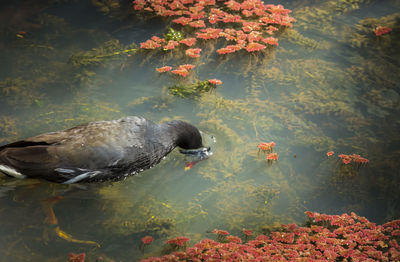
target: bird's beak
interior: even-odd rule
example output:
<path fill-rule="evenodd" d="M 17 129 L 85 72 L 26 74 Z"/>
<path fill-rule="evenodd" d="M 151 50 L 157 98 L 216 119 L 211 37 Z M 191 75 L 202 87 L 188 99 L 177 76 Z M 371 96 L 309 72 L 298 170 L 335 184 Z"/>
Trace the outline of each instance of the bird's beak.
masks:
<path fill-rule="evenodd" d="M 190 149 L 186 150 L 182 149 L 178 150 L 183 154 L 188 155 L 201 158 L 200 159 L 200 160 L 203 159 L 210 157 L 213 153 L 212 151 L 211 153 L 211 148 L 209 147 L 200 147 L 202 148 L 194 149 Z"/>

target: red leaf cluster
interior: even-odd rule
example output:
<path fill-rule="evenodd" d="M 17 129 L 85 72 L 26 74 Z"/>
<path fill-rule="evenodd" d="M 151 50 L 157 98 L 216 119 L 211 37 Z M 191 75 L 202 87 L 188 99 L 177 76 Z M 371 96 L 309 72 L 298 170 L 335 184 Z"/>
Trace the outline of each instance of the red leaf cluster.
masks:
<path fill-rule="evenodd" d="M 246 243 L 242 243 L 241 239 L 235 236 L 228 236 L 220 242 L 205 238 L 183 252 L 176 252 L 160 257 L 151 257 L 142 261 L 146 262 L 155 261 L 378 261 L 400 261 L 400 251 L 399 239 L 400 231 L 400 220 L 395 220 L 382 225 L 377 225 L 355 214 L 330 215 L 315 213 L 309 211 L 305 214 L 309 217 L 308 226 L 300 227 L 294 224 L 282 225 L 282 231 L 272 232 L 269 236 L 260 235 Z"/>
<path fill-rule="evenodd" d="M 190 240 L 190 239 L 186 237 L 181 236 L 179 237 L 173 238 L 168 240 L 166 243 L 169 244 L 182 247 L 184 246 L 186 242 Z"/>
<path fill-rule="evenodd" d="M 208 82 L 214 85 L 220 85 L 224 83 L 220 80 L 216 79 L 209 79 Z"/>
<path fill-rule="evenodd" d="M 238 51 L 244 48 L 249 52 L 259 51 L 269 46 L 278 45 L 278 39 L 271 37 L 266 37 L 266 35 L 271 36 L 280 28 L 285 27 L 291 27 L 295 19 L 289 16 L 290 10 L 286 9 L 281 5 L 264 4 L 262 0 L 245 0 L 241 3 L 233 0 L 226 1 L 222 0 L 224 6 L 217 5 L 215 0 L 156 0 L 152 1 L 140 0 L 134 0 L 133 3 L 134 10 L 154 13 L 157 15 L 167 17 L 172 16 L 174 23 L 193 28 L 197 38 L 206 40 L 224 37 L 228 41 L 235 41 L 235 45 L 229 45 L 216 51 L 220 54 L 226 54 Z M 163 46 L 164 50 L 174 49 L 176 45 L 174 42 L 165 44 L 164 42 L 156 41 L 153 39 L 140 44 L 141 48 L 150 49 L 155 49 Z M 194 46 L 195 41 L 191 40 L 183 41 L 179 41 L 189 46 Z M 199 54 L 191 54 L 190 57 L 199 57 Z M 236 29 L 238 24 L 241 29 Z"/>
<path fill-rule="evenodd" d="M 146 236 L 142 238 L 141 239 L 142 243 L 145 244 L 149 244 L 153 242 L 154 240 L 154 238 L 150 236 Z"/>
<path fill-rule="evenodd" d="M 157 71 L 161 73 L 171 71 L 171 73 L 184 77 L 186 77 L 187 76 L 189 72 L 188 70 L 190 70 L 194 68 L 195 66 L 191 64 L 185 64 L 183 65 L 179 65 L 177 69 L 174 70 L 173 71 L 171 66 L 165 66 L 160 68 L 156 68 Z"/>
<path fill-rule="evenodd" d="M 343 154 L 339 154 L 338 157 L 341 158 L 341 159 L 344 164 L 348 164 L 352 162 L 360 164 L 365 164 L 369 162 L 369 160 L 356 154 L 347 155 Z"/>
<path fill-rule="evenodd" d="M 266 159 L 269 161 L 277 161 L 279 156 L 277 153 L 269 153 L 268 155 L 267 153 Z"/>
<path fill-rule="evenodd" d="M 378 36 L 386 34 L 392 31 L 392 28 L 387 27 L 377 26 L 374 31 L 375 35 Z"/>
<path fill-rule="evenodd" d="M 257 148 L 258 146 L 259 150 L 261 150 L 265 152 L 267 151 L 268 152 L 272 152 L 272 151 L 276 144 L 272 141 L 273 142 L 265 143 L 267 142 L 262 142 L 257 145 Z"/>
<path fill-rule="evenodd" d="M 83 262 L 85 261 L 85 257 L 86 257 L 85 253 L 78 254 L 70 253 L 69 256 L 68 262 Z"/>
<path fill-rule="evenodd" d="M 188 49 L 185 51 L 186 55 L 187 55 L 193 58 L 197 58 L 201 56 L 200 55 L 201 49 L 199 48 L 191 48 L 189 49 Z"/>

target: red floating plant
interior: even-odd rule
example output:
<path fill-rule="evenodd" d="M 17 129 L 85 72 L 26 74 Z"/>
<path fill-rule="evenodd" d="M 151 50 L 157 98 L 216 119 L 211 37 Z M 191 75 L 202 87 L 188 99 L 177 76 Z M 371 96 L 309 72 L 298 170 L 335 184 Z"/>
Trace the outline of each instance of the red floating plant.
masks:
<path fill-rule="evenodd" d="M 268 155 L 267 153 L 266 159 L 269 161 L 277 161 L 279 156 L 277 153 L 269 153 Z"/>
<path fill-rule="evenodd" d="M 181 236 L 179 237 L 173 238 L 168 240 L 166 243 L 169 244 L 181 247 L 183 247 L 187 241 L 191 240 L 190 239 L 186 237 Z"/>
<path fill-rule="evenodd" d="M 167 72 L 171 70 L 173 68 L 170 66 L 163 66 L 165 67 L 157 68 L 156 70 L 161 73 L 163 72 Z"/>
<path fill-rule="evenodd" d="M 171 71 L 173 74 L 178 75 L 184 77 L 186 77 L 188 74 L 189 73 L 186 69 L 182 68 L 183 69 L 176 69 Z"/>
<path fill-rule="evenodd" d="M 236 236 L 234 236 L 230 235 L 226 237 L 226 240 L 229 242 L 240 244 L 242 243 L 242 239 Z"/>
<path fill-rule="evenodd" d="M 238 45 L 229 45 L 224 48 L 221 48 L 217 50 L 217 53 L 220 54 L 226 54 L 235 52 L 241 49 L 242 49 L 242 47 Z"/>
<path fill-rule="evenodd" d="M 242 229 L 243 234 L 247 236 L 251 236 L 253 232 L 250 230 L 246 229 Z"/>
<path fill-rule="evenodd" d="M 245 48 L 248 52 L 252 52 L 259 51 L 266 48 L 266 46 L 255 42 L 252 42 L 248 44 Z"/>
<path fill-rule="evenodd" d="M 378 36 L 386 34 L 392 31 L 392 28 L 387 27 L 377 26 L 374 31 L 375 35 Z"/>
<path fill-rule="evenodd" d="M 263 152 L 268 151 L 272 151 L 276 144 L 274 143 L 276 142 L 271 141 L 273 142 L 265 143 L 267 142 L 262 142 L 257 145 L 257 146 L 259 149 L 260 150 L 265 151 Z"/>
<path fill-rule="evenodd" d="M 159 44 L 164 43 L 165 43 L 165 39 L 164 38 L 156 37 L 158 36 L 154 36 L 150 39 Z"/>
<path fill-rule="evenodd" d="M 172 22 L 183 25 L 184 26 L 188 24 L 192 21 L 192 19 L 187 17 L 179 17 L 179 18 L 172 20 Z"/>
<path fill-rule="evenodd" d="M 255 30 L 261 30 L 261 23 L 257 22 L 252 22 L 254 21 L 247 22 L 243 21 L 242 23 L 243 25 L 242 30 L 245 32 L 251 32 Z"/>
<path fill-rule="evenodd" d="M 334 152 L 332 151 L 328 151 L 326 154 L 328 157 L 334 155 Z"/>
<path fill-rule="evenodd" d="M 148 40 L 143 43 L 140 43 L 140 48 L 147 49 L 155 49 L 161 47 L 161 44 L 158 43 L 152 40 Z"/>
<path fill-rule="evenodd" d="M 224 3 L 229 9 L 236 11 L 239 11 L 241 8 L 241 4 L 233 0 L 230 0 Z"/>
<path fill-rule="evenodd" d="M 153 242 L 154 240 L 154 238 L 150 236 L 146 236 L 142 238 L 141 239 L 142 243 L 145 244 L 149 244 Z"/>
<path fill-rule="evenodd" d="M 207 28 L 205 29 L 200 29 L 201 33 L 197 32 L 197 34 L 196 32 L 197 38 L 201 38 L 206 40 L 211 39 L 215 39 L 219 37 L 221 32 L 224 31 L 221 29 Z"/>
<path fill-rule="evenodd" d="M 339 153 L 338 157 L 341 158 L 341 159 L 344 164 L 348 164 L 350 163 L 352 159 L 350 155 L 340 154 Z"/>
<path fill-rule="evenodd" d="M 254 42 L 255 42 L 259 41 L 263 39 L 261 33 L 257 31 L 253 31 L 251 32 L 247 35 L 247 39 L 249 43 Z"/>
<path fill-rule="evenodd" d="M 211 232 L 218 235 L 229 235 L 229 232 L 224 230 L 221 230 L 215 229 Z"/>
<path fill-rule="evenodd" d="M 349 155 L 343 154 L 339 154 L 338 157 L 341 158 L 341 159 L 344 164 L 348 164 L 352 162 L 360 164 L 365 164 L 369 162 L 369 160 L 356 154 Z"/>
<path fill-rule="evenodd" d="M 188 38 L 184 39 L 179 41 L 179 42 L 184 44 L 190 47 L 191 46 L 193 46 L 196 42 L 197 41 L 196 38 Z"/>
<path fill-rule="evenodd" d="M 175 48 L 175 47 L 179 45 L 179 42 L 173 40 L 169 40 L 167 44 L 165 46 L 164 44 L 164 48 L 163 46 L 164 50 L 171 50 Z"/>
<path fill-rule="evenodd" d="M 206 27 L 206 26 L 203 20 L 195 20 L 197 21 L 193 21 L 188 23 L 189 25 L 190 26 L 194 28 L 199 28 Z"/>
<path fill-rule="evenodd" d="M 199 48 L 191 48 L 193 49 L 188 49 L 185 51 L 186 55 L 187 55 L 193 58 L 197 58 L 201 56 L 200 55 L 201 49 Z"/>
<path fill-rule="evenodd" d="M 192 64 L 185 64 L 183 65 L 179 65 L 178 68 L 179 69 L 191 70 L 192 69 L 196 66 Z"/>
<path fill-rule="evenodd" d="M 367 163 L 369 162 L 369 160 L 360 156 L 361 155 L 352 154 L 351 156 L 353 161 L 356 163 L 362 163 L 360 164 Z"/>
<path fill-rule="evenodd" d="M 85 260 L 85 255 L 86 257 L 85 253 L 77 254 L 71 253 L 69 254 L 69 258 L 68 262 L 84 262 Z"/>
<path fill-rule="evenodd" d="M 214 85 L 220 85 L 224 83 L 220 80 L 216 79 L 209 79 L 208 82 Z"/>
<path fill-rule="evenodd" d="M 277 45 L 279 45 L 278 43 L 278 39 L 273 37 L 269 37 L 267 38 L 262 38 L 264 39 L 260 40 L 266 44 L 279 46 Z"/>
<path fill-rule="evenodd" d="M 143 262 L 158 261 L 378 261 L 400 261 L 400 246 L 398 242 L 400 231 L 400 220 L 395 220 L 382 225 L 376 225 L 364 217 L 357 216 L 355 213 L 338 215 L 329 215 L 306 211 L 309 220 L 307 226 L 299 227 L 295 224 L 282 225 L 281 230 L 265 235 L 260 235 L 244 244 L 240 238 L 230 235 L 225 231 L 216 237 L 224 241 L 216 241 L 206 238 L 197 243 L 192 247 L 187 248 L 184 252 L 176 252 L 160 257 L 152 257 L 142 260 Z M 217 233 L 221 232 L 217 230 L 213 230 Z"/>
<path fill-rule="evenodd" d="M 173 16 L 172 22 L 187 27 L 195 28 L 185 32 L 194 32 L 197 38 L 207 40 L 222 37 L 229 41 L 235 41 L 235 44 L 224 47 L 217 50 L 218 54 L 227 54 L 235 52 L 244 48 L 249 52 L 259 51 L 266 48 L 269 45 L 278 45 L 278 40 L 271 36 L 282 27 L 291 27 L 295 19 L 289 16 L 290 10 L 286 9 L 281 5 L 266 5 L 260 0 L 245 0 L 240 2 L 233 0 L 225 1 L 223 7 L 216 4 L 216 0 L 156 0 L 152 1 L 140 0 L 133 0 L 133 6 L 134 10 L 154 13 L 160 16 L 166 17 Z M 162 46 L 164 50 L 171 50 L 181 43 L 190 47 L 196 45 L 196 40 L 193 36 L 179 41 L 171 40 L 165 43 L 165 39 L 154 36 L 139 46 L 144 49 L 155 49 Z M 192 48 L 185 51 L 186 55 L 195 58 L 200 57 L 201 48 Z M 385 34 L 388 29 L 377 26 L 377 34 Z M 233 29 L 239 24 L 243 25 L 240 30 Z M 178 74 L 185 75 L 185 72 L 174 71 Z M 212 27 L 207 28 L 210 24 Z"/>

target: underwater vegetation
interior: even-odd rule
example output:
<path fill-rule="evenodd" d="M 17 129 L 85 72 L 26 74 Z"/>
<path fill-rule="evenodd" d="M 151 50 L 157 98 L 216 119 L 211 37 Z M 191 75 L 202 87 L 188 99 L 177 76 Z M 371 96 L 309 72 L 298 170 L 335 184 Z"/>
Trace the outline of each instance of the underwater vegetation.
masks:
<path fill-rule="evenodd" d="M 213 234 L 218 234 L 216 240 L 205 238 L 185 250 L 158 257 L 151 257 L 141 260 L 142 262 L 159 261 L 207 261 L 211 260 L 234 261 L 248 260 L 257 261 L 290 261 L 297 260 L 302 261 L 317 260 L 344 261 L 348 260 L 355 261 L 375 260 L 384 261 L 395 261 L 400 259 L 400 220 L 394 220 L 381 225 L 376 225 L 364 217 L 358 216 L 354 213 L 338 215 L 329 215 L 306 211 L 308 218 L 305 226 L 299 226 L 295 224 L 282 224 L 280 230 L 272 232 L 268 235 L 260 234 L 248 239 L 252 235 L 252 231 L 243 229 L 246 240 L 244 241 L 239 237 L 231 235 L 225 230 L 214 230 Z"/>
<path fill-rule="evenodd" d="M 203 81 L 199 81 L 195 83 L 191 84 L 182 85 L 182 84 L 175 85 L 168 87 L 170 93 L 177 96 L 186 98 L 200 95 L 201 93 L 208 92 L 216 88 L 216 84 L 217 85 L 215 81 L 205 80 Z"/>
<path fill-rule="evenodd" d="M 354 261 L 362 253 L 372 259 L 396 258 L 399 240 L 381 229 L 371 234 L 389 236 L 383 243 L 371 239 L 367 244 L 358 242 L 359 235 L 370 237 L 371 226 L 358 227 L 364 220 L 357 216 L 356 222 L 341 236 L 331 224 L 331 218 L 301 227 L 283 229 L 280 224 L 303 223 L 305 209 L 334 214 L 354 212 L 380 224 L 400 217 L 399 176 L 400 139 L 398 134 L 400 106 L 398 63 L 399 51 L 399 1 L 386 2 L 353 0 L 328 1 L 297 1 L 281 6 L 253 1 L 162 1 L 144 1 L 143 10 L 129 9 L 131 13 L 121 24 L 126 30 L 107 32 L 105 27 L 92 28 L 78 27 L 57 15 L 40 14 L 40 18 L 29 20 L 40 26 L 9 30 L 0 42 L 9 55 L 4 55 L 8 70 L 0 78 L 0 143 L 4 144 L 32 135 L 66 128 L 90 121 L 113 119 L 126 115 L 143 115 L 157 122 L 178 119 L 190 121 L 218 139 L 213 157 L 194 165 L 176 154 L 142 176 L 91 191 L 82 191 L 75 197 L 66 196 L 66 202 L 61 201 L 55 211 L 64 230 L 72 235 L 99 242 L 101 247 L 95 248 L 61 239 L 44 245 L 41 233 L 43 215 L 13 200 L 12 191 L 0 193 L 10 197 L 0 210 L 8 232 L 2 235 L 1 254 L 8 256 L 10 260 L 64 261 L 67 252 L 86 253 L 86 260 L 101 256 L 107 261 L 127 261 L 162 255 L 164 251 L 179 251 L 174 256 L 189 259 L 188 250 L 198 257 L 207 254 L 227 257 L 253 255 L 274 256 L 267 246 L 275 247 L 274 254 L 288 259 L 292 256 L 336 257 L 339 261 L 354 253 Z M 119 14 L 110 1 L 92 1 L 104 21 Z M 9 206 L 27 217 L 36 216 L 35 224 L 23 220 L 15 230 Z M 165 243 L 177 236 L 191 238 L 181 247 Z M 267 19 L 280 17 L 291 21 L 292 26 Z M 145 35 L 139 25 L 156 24 Z M 103 12 L 97 2 L 108 4 L 110 13 Z M 49 245 L 58 245 L 60 251 L 48 254 Z M 250 236 L 243 232 L 243 228 L 253 231 Z M 201 241 L 205 238 L 212 238 L 214 242 Z M 338 153 L 324 155 L 334 149 Z M 303 247 L 300 236 L 305 238 Z M 339 239 L 350 245 L 340 244 Z"/>

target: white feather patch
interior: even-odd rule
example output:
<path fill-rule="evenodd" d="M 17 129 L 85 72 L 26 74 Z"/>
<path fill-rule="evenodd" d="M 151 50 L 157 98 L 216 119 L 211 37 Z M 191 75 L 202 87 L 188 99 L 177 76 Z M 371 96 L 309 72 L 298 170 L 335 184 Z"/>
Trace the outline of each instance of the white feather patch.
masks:
<path fill-rule="evenodd" d="M 67 182 L 63 182 L 63 184 L 70 184 L 78 182 L 89 177 L 91 178 L 102 172 L 100 171 L 91 171 L 79 175 L 66 181 Z"/>
<path fill-rule="evenodd" d="M 26 176 L 22 174 L 13 168 L 5 165 L 0 165 L 0 172 L 2 172 L 6 174 L 7 175 L 17 178 L 22 179 L 26 177 Z"/>

